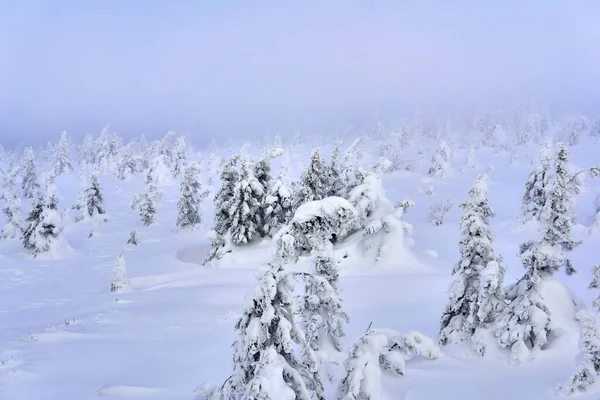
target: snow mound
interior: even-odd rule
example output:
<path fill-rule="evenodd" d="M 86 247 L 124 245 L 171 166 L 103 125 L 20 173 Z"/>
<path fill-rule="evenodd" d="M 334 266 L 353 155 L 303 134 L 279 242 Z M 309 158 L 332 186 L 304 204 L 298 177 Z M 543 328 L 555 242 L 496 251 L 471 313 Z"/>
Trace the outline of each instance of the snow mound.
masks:
<path fill-rule="evenodd" d="M 317 201 L 313 201 L 302 204 L 296 211 L 294 215 L 293 222 L 303 224 L 315 219 L 324 217 L 337 218 L 339 217 L 340 210 L 347 210 L 355 213 L 354 206 L 347 200 L 340 197 L 333 196 Z"/>

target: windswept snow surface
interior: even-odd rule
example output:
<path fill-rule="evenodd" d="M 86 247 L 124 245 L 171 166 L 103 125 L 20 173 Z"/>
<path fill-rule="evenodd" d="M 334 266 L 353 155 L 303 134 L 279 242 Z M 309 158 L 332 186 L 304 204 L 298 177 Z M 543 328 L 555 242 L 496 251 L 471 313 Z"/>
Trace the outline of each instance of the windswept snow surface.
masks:
<path fill-rule="evenodd" d="M 260 242 L 228 255 L 226 269 L 201 266 L 210 244 L 203 238 L 212 225 L 211 201 L 206 201 L 202 228 L 189 232 L 176 232 L 178 185 L 166 185 L 155 225 L 141 226 L 137 213 L 128 208 L 132 196 L 144 191 L 144 174 L 120 181 L 110 174 L 101 176 L 108 221 L 89 239 L 90 224 L 65 221 L 65 238 L 73 250 L 68 259 L 33 259 L 23 252 L 20 240 L 0 240 L 0 399 L 57 400 L 78 400 L 102 398 L 193 399 L 195 387 L 205 382 L 219 386 L 231 371 L 232 344 L 236 337 L 233 327 L 255 282 L 256 268 L 269 257 L 269 242 Z M 341 262 L 340 296 L 351 319 L 343 344 L 347 350 L 365 331 L 368 325 L 405 332 L 415 330 L 436 339 L 440 317 L 447 298 L 451 267 L 458 259 L 460 208 L 454 207 L 440 227 L 426 221 L 432 203 L 450 198 L 458 202 L 463 201 L 477 174 L 488 167 L 490 204 L 498 216 L 492 220 L 497 254 L 503 254 L 508 267 L 505 284 L 514 282 L 524 271 L 517 256 L 519 242 L 537 236 L 534 228 L 515 225 L 524 184 L 531 167 L 530 161 L 540 149 L 516 152 L 517 162 L 507 166 L 511 154 L 483 148 L 476 151 L 478 167 L 438 180 L 417 172 L 396 172 L 385 175 L 383 183 L 391 202 L 412 198 L 416 203 L 402 218 L 413 225 L 414 246 L 407 250 L 411 258 L 394 260 L 383 267 L 366 263 L 352 246 L 360 239 L 352 236 L 335 248 Z M 575 371 L 578 334 L 567 309 L 555 322 L 562 323 L 566 332 L 532 362 L 515 367 L 509 364 L 507 353 L 498 349 L 483 360 L 469 354 L 461 346 L 442 347 L 443 356 L 434 361 L 416 357 L 408 362 L 405 377 L 383 376 L 382 400 L 427 400 L 450 399 L 473 400 L 537 400 L 556 399 L 552 389 Z M 589 226 L 579 226 L 576 232 L 585 242 L 570 255 L 578 273 L 570 278 L 558 273 L 556 278 L 589 305 L 595 294 L 587 289 L 593 265 L 599 262 L 600 235 L 587 237 Z M 123 294 L 109 293 L 114 261 L 122 250 L 127 263 L 127 272 L 133 292 Z M 578 220 L 586 224 L 594 214 L 593 200 L 600 189 L 599 182 L 586 179 L 586 189 L 578 198 Z M 74 203 L 79 189 L 77 171 L 58 177 L 61 210 Z M 579 166 L 593 165 L 600 146 L 585 142 L 572 149 L 572 161 Z M 301 171 L 308 161 L 311 147 L 298 145 L 291 153 L 290 171 Z M 129 247 L 126 243 L 131 229 L 136 228 L 140 245 Z M 335 399 L 336 383 L 326 383 L 326 399 Z M 454 156 L 453 168 L 464 164 L 466 149 Z M 582 394 L 579 399 L 598 399 L 598 393 Z M 335 380 L 342 377 L 343 367 L 335 370 Z M 433 184 L 435 195 L 425 194 Z M 547 292 L 555 293 L 559 289 L 547 286 Z M 234 152 L 223 151 L 223 158 Z M 321 147 L 324 154 L 331 150 Z"/>

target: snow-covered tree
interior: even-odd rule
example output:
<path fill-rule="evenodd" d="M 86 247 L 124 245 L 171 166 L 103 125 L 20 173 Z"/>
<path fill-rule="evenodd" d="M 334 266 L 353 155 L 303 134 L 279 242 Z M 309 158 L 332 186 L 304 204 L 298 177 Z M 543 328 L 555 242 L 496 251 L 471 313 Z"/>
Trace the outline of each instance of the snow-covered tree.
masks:
<path fill-rule="evenodd" d="M 176 141 L 174 150 L 173 155 L 173 176 L 177 178 L 181 177 L 184 173 L 188 165 L 188 145 L 186 140 L 184 136 L 179 136 Z"/>
<path fill-rule="evenodd" d="M 202 185 L 199 179 L 200 173 L 200 167 L 197 163 L 193 163 L 185 168 L 180 186 L 180 198 L 178 202 L 178 209 L 177 226 L 181 228 L 192 228 L 201 223 L 202 217 L 202 202 L 208 195 L 208 191 L 203 189 Z"/>
<path fill-rule="evenodd" d="M 94 145 L 95 157 L 95 162 L 99 171 L 103 173 L 106 171 L 112 162 L 113 156 L 111 143 L 110 126 L 106 125 L 102 130 L 100 135 L 96 141 Z"/>
<path fill-rule="evenodd" d="M 326 197 L 330 187 L 328 167 L 320 154 L 319 149 L 314 148 L 312 152 L 309 165 L 302 175 L 294 191 L 292 201 L 294 211 L 303 204 L 310 201 L 320 200 Z"/>
<path fill-rule="evenodd" d="M 44 199 L 39 197 L 35 202 L 32 210 L 27 218 L 28 226 L 23 235 L 23 240 L 24 248 L 28 251 L 35 257 L 41 253 L 53 252 L 57 250 L 63 241 L 62 234 L 64 228 L 61 214 L 58 210 L 58 199 L 55 185 L 52 178 L 48 181 Z"/>
<path fill-rule="evenodd" d="M 3 190 L 4 206 L 2 210 L 5 216 L 5 224 L 0 233 L 0 239 L 5 239 L 20 238 L 23 232 L 23 224 L 21 212 L 21 203 L 20 199 L 13 189 L 11 181 L 5 183 Z"/>
<path fill-rule="evenodd" d="M 150 166 L 147 171 L 146 176 L 146 184 L 153 184 L 157 186 L 168 184 L 172 182 L 172 174 L 166 161 L 166 156 L 159 154 L 151 159 Z"/>
<path fill-rule="evenodd" d="M 214 199 L 214 226 L 212 230 L 212 241 L 211 250 L 205 262 L 206 264 L 215 258 L 219 259 L 226 252 L 230 251 L 232 244 L 229 231 L 232 224 L 232 219 L 230 211 L 231 203 L 236 185 L 240 177 L 240 171 L 239 167 L 240 159 L 240 155 L 235 155 L 223 164 L 220 175 L 221 182 L 221 186 Z"/>
<path fill-rule="evenodd" d="M 264 197 L 263 186 L 255 176 L 248 159 L 241 159 L 240 173 L 238 182 L 235 184 L 232 197 L 229 201 L 229 211 L 231 218 L 231 224 L 230 228 L 231 238 L 234 245 L 240 245 L 245 244 L 252 240 L 259 232 L 262 226 L 262 222 L 259 210 L 261 206 L 261 199 Z"/>
<path fill-rule="evenodd" d="M 80 194 L 77 204 L 73 205 L 73 209 L 77 210 L 81 213 L 76 219 L 76 221 L 80 221 L 84 219 L 90 219 L 95 220 L 100 215 L 104 215 L 106 212 L 104 205 L 104 200 L 99 182 L 98 173 L 95 172 L 91 174 L 91 185 Z"/>
<path fill-rule="evenodd" d="M 87 133 L 84 138 L 82 143 L 78 150 L 79 156 L 79 165 L 95 164 L 97 155 L 96 156 L 96 152 L 95 143 L 91 134 Z"/>
<path fill-rule="evenodd" d="M 142 194 L 135 196 L 132 203 L 132 209 L 137 209 L 142 222 L 147 226 L 155 222 L 157 207 L 162 195 L 153 183 L 147 184 L 146 191 Z"/>
<path fill-rule="evenodd" d="M 118 257 L 113 269 L 111 284 L 111 292 L 118 293 L 128 293 L 132 291 L 129 279 L 127 275 L 126 267 L 126 263 L 122 252 Z"/>
<path fill-rule="evenodd" d="M 548 342 L 548 337 L 554 329 L 551 319 L 551 312 L 540 288 L 542 283 L 551 279 L 552 275 L 562 267 L 569 269 L 566 259 L 559 244 L 553 245 L 544 239 L 544 233 L 539 241 L 523 243 L 520 248 L 521 260 L 526 270 L 525 275 L 515 283 L 505 288 L 505 296 L 508 304 L 498 319 L 495 334 L 501 347 L 511 348 L 511 360 L 513 364 L 518 364 L 528 358 L 532 350 L 542 349 Z"/>
<path fill-rule="evenodd" d="M 565 383 L 557 387 L 556 392 L 567 396 L 580 392 L 585 392 L 587 388 L 597 382 L 600 376 L 600 326 L 597 315 L 587 310 L 580 310 L 577 315 L 577 319 L 580 323 L 581 329 L 579 337 L 579 348 L 578 363 L 576 371 Z"/>
<path fill-rule="evenodd" d="M 406 362 L 417 355 L 430 359 L 437 359 L 441 354 L 440 350 L 431 339 L 418 332 L 414 331 L 404 334 L 388 329 L 372 329 L 370 325 L 366 332 L 354 346 L 344 363 L 345 371 L 345 376 L 341 381 L 338 387 L 338 400 L 381 400 L 381 382 L 382 372 L 385 371 L 397 376 L 403 376 L 406 369 Z"/>
<path fill-rule="evenodd" d="M 66 172 L 69 172 L 73 170 L 70 159 L 71 145 L 70 140 L 68 136 L 66 131 L 61 133 L 60 140 L 54 148 L 53 154 L 52 165 L 52 169 L 55 176 L 59 176 Z"/>
<path fill-rule="evenodd" d="M 254 176 L 262 187 L 262 192 L 257 199 L 262 206 L 258 210 L 258 217 L 262 223 L 259 227 L 258 233 L 262 236 L 270 236 L 273 230 L 277 228 L 277 221 L 273 221 L 273 211 L 276 209 L 283 209 L 282 205 L 275 203 L 281 200 L 276 190 L 283 189 L 283 184 L 282 180 L 278 180 L 274 185 L 278 185 L 278 189 L 272 188 L 271 165 L 271 161 L 275 158 L 283 154 L 284 150 L 280 148 L 269 149 L 265 152 L 264 156 L 255 163 L 252 171 Z M 271 225 L 272 221 L 276 225 Z M 270 194 L 272 196 L 267 199 Z"/>
<path fill-rule="evenodd" d="M 357 138 L 348 148 L 345 152 L 341 166 L 341 180 L 344 186 L 344 188 L 336 195 L 345 198 L 350 191 L 363 180 L 362 170 L 360 164 L 362 157 L 361 149 L 364 141 L 363 138 Z"/>
<path fill-rule="evenodd" d="M 24 154 L 23 156 L 24 160 L 21 169 L 22 181 L 22 185 L 23 193 L 26 198 L 34 198 L 40 187 L 38 180 L 36 169 L 35 160 L 35 156 L 34 152 L 32 148 L 29 147 L 24 150 Z"/>
<path fill-rule="evenodd" d="M 431 165 L 429 169 L 429 176 L 436 178 L 442 178 L 446 177 L 449 173 L 451 169 L 450 161 L 451 153 L 450 147 L 446 141 L 442 141 L 431 162 Z"/>
<path fill-rule="evenodd" d="M 552 165 L 554 161 L 553 147 L 551 142 L 547 140 L 540 153 L 538 162 L 534 169 L 529 175 L 525 188 L 525 191 L 522 198 L 522 204 L 519 218 L 521 222 L 525 223 L 533 219 L 539 220 L 546 201 L 548 187 L 552 179 Z"/>
<path fill-rule="evenodd" d="M 242 315 L 235 326 L 239 336 L 233 345 L 234 351 L 233 361 L 235 370 L 222 386 L 206 396 L 209 399 L 247 400 L 252 399 L 311 400 L 315 394 L 317 399 L 323 400 L 323 386 L 318 374 L 316 360 L 310 349 L 306 346 L 302 332 L 293 319 L 293 310 L 292 283 L 281 267 L 270 264 L 260 270 L 252 301 L 248 302 Z M 300 358 L 296 353 L 299 346 L 307 356 Z"/>
<path fill-rule="evenodd" d="M 287 182 L 285 175 L 282 173 L 279 177 L 274 180 L 269 188 L 266 196 L 264 200 L 264 225 L 263 230 L 269 236 L 273 236 L 279 228 L 290 221 L 293 216 L 292 207 L 292 194 Z"/>
<path fill-rule="evenodd" d="M 338 196 L 342 194 L 345 188 L 345 182 L 344 177 L 342 171 L 342 166 L 340 163 L 340 148 L 337 144 L 332 153 L 331 159 L 329 165 L 329 186 L 327 196 Z"/>
<path fill-rule="evenodd" d="M 543 208 L 540 217 L 544 222 L 545 226 L 543 239 L 552 245 L 560 245 L 563 251 L 570 251 L 580 244 L 572 239 L 572 230 L 576 222 L 575 218 L 572 211 L 572 197 L 575 193 L 576 189 L 571 186 L 572 177 L 568 170 L 569 161 L 566 147 L 562 144 L 558 144 L 556 152 L 553 178 L 546 191 L 546 200 Z M 567 273 L 573 273 L 574 271 L 569 260 L 566 260 Z"/>
<path fill-rule="evenodd" d="M 478 331 L 488 328 L 495 320 L 504 307 L 504 295 L 502 285 L 506 268 L 503 259 L 495 256 L 493 246 L 493 235 L 490 225 L 490 219 L 495 215 L 488 202 L 487 176 L 481 173 L 469 192 L 470 200 L 460 205 L 464 212 L 461 219 L 462 237 L 459 243 L 461 258 L 452 270 L 452 274 L 458 276 L 452 284 L 449 295 L 449 301 L 444 310 L 441 318 L 440 339 L 440 344 L 455 343 L 465 340 L 470 340 L 473 349 L 483 356 L 486 350 L 484 341 L 478 340 L 479 336 Z"/>
<path fill-rule="evenodd" d="M 121 147 L 117 155 L 117 177 L 122 180 L 123 180 L 130 176 L 134 175 L 139 168 L 139 164 L 142 164 L 139 156 L 135 154 L 134 147 L 134 143 L 129 143 L 126 145 Z"/>

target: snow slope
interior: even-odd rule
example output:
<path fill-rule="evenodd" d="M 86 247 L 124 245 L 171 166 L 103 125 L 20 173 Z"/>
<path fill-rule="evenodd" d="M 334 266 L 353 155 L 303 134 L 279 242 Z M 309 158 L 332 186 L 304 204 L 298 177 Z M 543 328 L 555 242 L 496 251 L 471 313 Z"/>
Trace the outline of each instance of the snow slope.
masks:
<path fill-rule="evenodd" d="M 109 174 L 99 177 L 105 198 L 108 222 L 100 224 L 100 233 L 89 238 L 90 224 L 66 222 L 66 239 L 74 252 L 60 261 L 32 259 L 23 253 L 19 240 L 0 241 L 0 399 L 52 400 L 109 398 L 120 399 L 192 399 L 195 387 L 204 382 L 220 384 L 231 371 L 231 345 L 235 338 L 233 327 L 247 295 L 252 291 L 256 268 L 269 257 L 269 241 L 233 253 L 221 269 L 201 266 L 209 244 L 204 237 L 212 222 L 212 205 L 205 204 L 203 227 L 193 232 L 177 232 L 175 228 L 178 185 L 163 186 L 164 196 L 159 208 L 157 223 L 146 228 L 140 224 L 137 214 L 128 207 L 132 196 L 145 190 L 142 175 L 122 182 Z M 494 153 L 491 149 L 479 149 L 476 154 L 479 166 L 437 181 L 413 171 L 386 174 L 383 184 L 392 203 L 408 198 L 416 201 L 403 218 L 414 226 L 411 258 L 380 266 L 368 265 L 355 256 L 343 261 L 340 281 L 341 297 L 351 318 L 344 344 L 348 348 L 370 325 L 405 332 L 416 330 L 435 338 L 437 334 L 452 265 L 458 258 L 460 208 L 454 207 L 441 227 L 427 222 L 430 205 L 451 197 L 457 204 L 464 199 L 477 173 L 488 167 L 490 179 L 490 204 L 498 216 L 492 220 L 497 253 L 503 254 L 508 265 L 506 283 L 511 283 L 524 273 L 517 257 L 518 244 L 536 234 L 532 228 L 517 228 L 514 222 L 518 213 L 523 186 L 538 148 L 518 153 L 516 163 L 507 167 L 509 152 Z M 556 399 L 553 389 L 574 371 L 577 348 L 576 326 L 562 337 L 560 345 L 543 352 L 531 363 L 515 367 L 508 365 L 508 355 L 499 351 L 482 361 L 457 347 L 444 347 L 440 360 L 412 359 L 403 378 L 385 376 L 382 400 L 476 399 Z M 568 278 L 559 273 L 557 278 L 589 305 L 594 294 L 587 290 L 593 264 L 599 263 L 600 236 L 587 237 L 588 227 L 580 226 L 577 233 L 586 241 L 570 255 L 579 274 Z M 109 292 L 113 266 L 119 252 L 123 251 L 133 292 L 115 295 Z M 600 189 L 600 182 L 587 180 L 584 192 L 578 197 L 578 220 L 583 224 L 591 223 L 594 197 Z M 59 209 L 71 207 L 76 198 L 78 177 L 76 172 L 58 177 Z M 572 161 L 579 166 L 591 166 L 600 146 L 587 142 L 573 149 Z M 289 168 L 299 175 L 310 154 L 309 146 L 296 146 Z M 136 247 L 126 245 L 130 230 L 136 227 L 140 244 Z M 335 399 L 335 385 L 327 384 L 327 398 Z M 454 157 L 459 166 L 465 155 L 460 153 Z M 435 189 L 435 196 L 425 194 L 431 184 Z M 588 394 L 580 399 L 596 399 L 598 395 Z M 353 245 L 350 237 L 345 246 Z"/>

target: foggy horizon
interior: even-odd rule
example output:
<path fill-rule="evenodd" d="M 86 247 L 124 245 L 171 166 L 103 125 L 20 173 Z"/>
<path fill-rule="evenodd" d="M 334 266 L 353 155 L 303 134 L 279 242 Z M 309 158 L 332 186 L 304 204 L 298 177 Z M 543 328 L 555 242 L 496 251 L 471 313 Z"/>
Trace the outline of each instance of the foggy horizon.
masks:
<path fill-rule="evenodd" d="M 158 137 L 171 130 L 187 135 L 200 146 L 215 138 L 261 137 L 278 133 L 289 134 L 301 130 L 340 130 L 349 125 L 359 125 L 376 118 L 387 119 L 420 112 L 444 114 L 536 104 L 559 113 L 582 112 L 594 117 L 600 115 L 600 27 L 600 3 L 592 1 L 506 1 L 500 5 L 472 1 L 442 2 L 427 1 L 415 3 L 384 1 L 369 3 L 356 1 L 306 2 L 294 5 L 268 1 L 253 4 L 231 1 L 208 4 L 193 2 L 131 1 L 127 2 L 0 1 L 0 133 L 3 145 L 30 144 L 37 146 L 58 138 L 62 130 L 79 139 L 88 132 L 96 136 L 106 124 L 125 137 L 139 136 Z"/>

